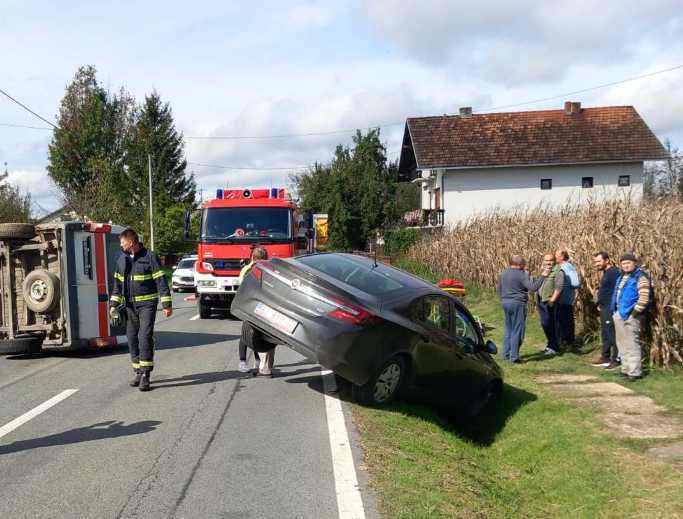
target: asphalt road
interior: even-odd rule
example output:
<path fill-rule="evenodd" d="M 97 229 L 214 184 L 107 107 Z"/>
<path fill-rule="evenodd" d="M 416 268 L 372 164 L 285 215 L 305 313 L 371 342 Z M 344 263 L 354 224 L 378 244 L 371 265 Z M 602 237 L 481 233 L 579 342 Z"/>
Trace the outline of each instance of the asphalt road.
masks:
<path fill-rule="evenodd" d="M 175 314 L 167 320 L 159 313 L 156 329 L 158 345 L 150 393 L 142 393 L 127 384 L 132 375 L 127 350 L 89 354 L 48 354 L 35 357 L 0 357 L 0 427 L 69 388 L 77 392 L 0 438 L 0 517 L 15 518 L 171 518 L 334 518 L 339 516 L 320 367 L 308 363 L 296 353 L 281 346 L 276 353 L 276 375 L 273 379 L 253 378 L 238 371 L 237 342 L 241 322 L 228 319 L 194 320 L 196 306 L 175 294 Z M 372 498 L 360 485 L 367 516 L 374 516 Z M 356 466 L 360 466 L 357 449 L 353 449 Z"/>

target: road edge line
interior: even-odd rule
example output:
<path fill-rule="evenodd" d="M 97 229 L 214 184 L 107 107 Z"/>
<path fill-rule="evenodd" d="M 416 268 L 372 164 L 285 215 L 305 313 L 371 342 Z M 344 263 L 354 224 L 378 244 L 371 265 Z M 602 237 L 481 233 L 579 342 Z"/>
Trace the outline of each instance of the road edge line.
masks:
<path fill-rule="evenodd" d="M 78 391 L 78 389 L 67 389 L 13 420 L 0 428 L 0 438 L 1 438 L 10 433 L 22 425 L 51 408 L 55 405 L 69 397 Z"/>
<path fill-rule="evenodd" d="M 353 458 L 352 452 L 341 401 L 333 395 L 337 390 L 335 375 L 329 370 L 321 370 L 321 377 L 323 381 L 325 404 L 331 452 L 339 519 L 365 519 L 365 512 Z"/>

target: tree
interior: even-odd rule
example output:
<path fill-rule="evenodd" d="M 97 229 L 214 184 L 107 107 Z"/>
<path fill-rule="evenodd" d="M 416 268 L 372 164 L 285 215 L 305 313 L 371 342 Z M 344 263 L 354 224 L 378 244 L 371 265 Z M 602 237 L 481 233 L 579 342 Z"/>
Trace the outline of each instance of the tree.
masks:
<path fill-rule="evenodd" d="M 401 216 L 400 207 L 397 201 L 397 169 L 395 164 L 387 164 L 386 150 L 380 139 L 380 130 L 372 130 L 367 133 L 357 132 L 353 139 L 353 147 L 337 146 L 333 160 L 327 165 L 316 164 L 306 173 L 291 177 L 292 182 L 296 185 L 301 202 L 302 209 L 328 213 L 330 244 L 338 249 L 354 249 L 363 248 L 376 230 L 387 226 Z"/>
<path fill-rule="evenodd" d="M 136 120 L 127 142 L 127 161 L 131 200 L 136 212 L 135 216 L 138 227 L 149 231 L 149 220 L 146 214 L 149 199 L 148 156 L 151 156 L 152 168 L 152 188 L 156 215 L 176 214 L 178 206 L 189 208 L 195 206 L 196 188 L 194 176 L 186 173 L 187 162 L 184 158 L 184 145 L 183 136 L 176 130 L 170 105 L 162 102 L 159 95 L 156 91 L 146 97 L 142 108 L 136 115 Z"/>
<path fill-rule="evenodd" d="M 683 199 L 683 154 L 668 139 L 664 142 L 669 156 L 667 160 L 646 165 L 644 173 L 644 194 L 647 198 L 666 197 L 670 197 L 674 196 Z"/>
<path fill-rule="evenodd" d="M 30 194 L 22 194 L 18 187 L 12 185 L 5 181 L 8 175 L 6 172 L 0 175 L 0 223 L 17 222 L 29 222 L 31 215 L 31 201 Z"/>
<path fill-rule="evenodd" d="M 48 150 L 48 173 L 62 191 L 66 204 L 72 207 L 79 213 L 94 218 L 124 222 L 130 221 L 130 207 L 124 168 L 125 146 L 133 121 L 135 100 L 122 89 L 118 94 L 112 94 L 103 88 L 97 80 L 95 67 L 88 66 L 79 68 L 72 82 L 68 85 L 60 106 L 57 129 L 53 131 L 53 138 Z"/>

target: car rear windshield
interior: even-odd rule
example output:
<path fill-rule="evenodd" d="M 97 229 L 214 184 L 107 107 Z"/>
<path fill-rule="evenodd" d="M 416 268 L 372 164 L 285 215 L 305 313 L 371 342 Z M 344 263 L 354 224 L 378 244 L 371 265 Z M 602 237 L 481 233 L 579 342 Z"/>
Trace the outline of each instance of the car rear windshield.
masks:
<path fill-rule="evenodd" d="M 356 259 L 335 254 L 322 254 L 301 257 L 296 259 L 302 263 L 326 274 L 355 288 L 374 296 L 385 294 L 404 287 L 400 282 L 391 278 L 392 270 L 381 265 L 374 267 L 372 263 L 361 259 Z"/>

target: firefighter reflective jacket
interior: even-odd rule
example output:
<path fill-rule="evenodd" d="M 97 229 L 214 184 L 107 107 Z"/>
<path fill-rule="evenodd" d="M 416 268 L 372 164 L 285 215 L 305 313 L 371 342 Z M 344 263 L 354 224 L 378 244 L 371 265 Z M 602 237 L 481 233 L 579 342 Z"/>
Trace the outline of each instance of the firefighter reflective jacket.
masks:
<path fill-rule="evenodd" d="M 128 254 L 123 254 L 118 258 L 114 272 L 114 282 L 110 298 L 110 306 L 117 306 L 121 304 L 134 304 L 134 306 L 151 305 L 156 306 L 160 300 L 164 309 L 172 307 L 172 299 L 167 281 L 159 259 L 156 253 L 141 247 L 138 253 L 133 258 Z"/>

